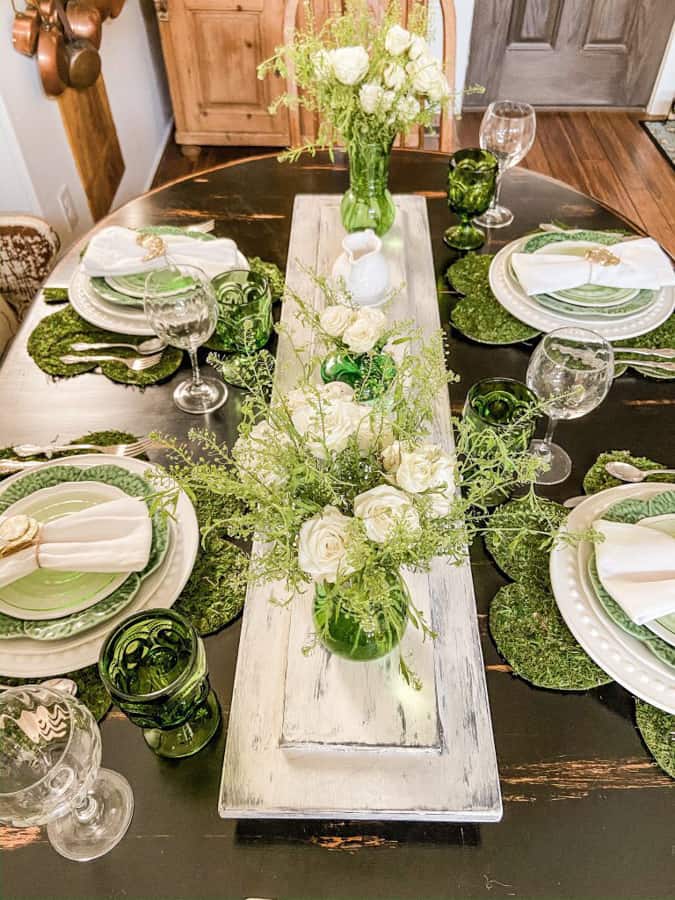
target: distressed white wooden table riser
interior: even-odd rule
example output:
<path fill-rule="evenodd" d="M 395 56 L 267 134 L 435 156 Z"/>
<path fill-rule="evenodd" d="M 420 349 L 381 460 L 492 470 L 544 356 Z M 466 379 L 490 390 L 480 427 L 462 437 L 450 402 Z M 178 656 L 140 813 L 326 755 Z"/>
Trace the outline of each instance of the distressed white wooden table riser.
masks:
<path fill-rule="evenodd" d="M 401 647 L 425 685 L 419 694 L 405 684 L 398 673 L 398 654 L 376 663 L 353 663 L 330 655 L 318 647 L 308 657 L 301 652 L 311 631 L 311 595 L 309 591 L 286 608 L 268 601 L 286 595 L 281 584 L 250 588 L 246 600 L 218 811 L 225 817 L 300 817 L 457 821 L 495 821 L 501 818 L 502 806 L 469 564 L 457 567 L 437 559 L 429 574 L 405 574 L 418 605 L 424 610 L 439 637 L 427 642 L 409 625 Z M 396 197 L 397 221 L 384 240 L 393 285 L 406 284 L 387 312 L 392 321 L 413 318 L 427 336 L 440 326 L 425 199 L 404 194 Z M 324 299 L 303 267 L 328 275 L 339 252 L 343 236 L 337 195 L 298 195 L 295 202 L 286 278 L 289 286 L 320 310 Z M 287 338 L 279 339 L 276 385 L 282 392 L 293 387 L 298 376 L 297 361 Z M 296 316 L 293 302 L 286 302 L 281 319 L 293 343 L 312 355 L 319 349 Z M 453 443 L 447 391 L 443 391 L 436 405 L 431 438 L 451 450 Z"/>

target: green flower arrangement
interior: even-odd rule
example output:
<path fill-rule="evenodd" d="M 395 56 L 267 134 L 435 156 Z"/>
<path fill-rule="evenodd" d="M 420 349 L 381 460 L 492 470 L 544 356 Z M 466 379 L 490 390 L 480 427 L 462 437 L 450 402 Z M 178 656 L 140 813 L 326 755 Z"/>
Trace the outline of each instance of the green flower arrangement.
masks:
<path fill-rule="evenodd" d="M 281 582 L 292 596 L 315 590 L 314 620 L 318 639 L 333 651 L 357 659 L 373 659 L 395 647 L 409 621 L 426 635 L 433 634 L 401 580 L 401 571 L 427 571 L 435 557 L 443 557 L 453 566 L 464 562 L 473 539 L 486 531 L 486 515 L 493 495 L 525 486 L 524 505 L 538 505 L 532 486 L 539 463 L 510 438 L 509 429 L 474 431 L 465 421 L 456 421 L 456 451 L 453 455 L 434 442 L 431 430 L 434 408 L 456 376 L 446 369 L 443 336 L 440 331 L 424 342 L 416 331 L 409 334 L 412 350 L 403 354 L 386 389 L 368 403 L 360 402 L 353 388 L 341 382 L 316 384 L 317 357 L 304 362 L 298 384 L 285 394 L 257 389 L 254 383 L 243 407 L 238 439 L 230 450 L 206 430 L 189 435 L 201 449 L 202 457 L 195 461 L 183 447 L 172 442 L 177 462 L 170 473 L 189 493 L 214 494 L 228 516 L 204 523 L 204 534 L 221 529 L 236 540 L 259 542 L 251 560 L 249 576 L 253 583 Z M 553 532 L 532 527 L 527 516 L 521 522 L 507 522 L 505 541 L 532 539 L 551 544 Z"/>
<path fill-rule="evenodd" d="M 380 21 L 376 18 L 365 0 L 347 0 L 344 13 L 330 18 L 318 30 L 309 6 L 304 7 L 305 27 L 297 30 L 291 42 L 277 49 L 274 55 L 258 67 L 259 79 L 271 74 L 286 78 L 293 75 L 301 93 L 282 93 L 269 110 L 274 113 L 281 106 L 301 106 L 320 115 L 317 139 L 300 147 L 289 149 L 281 158 L 293 161 L 304 152 L 314 153 L 319 149 L 332 149 L 336 142 L 369 144 L 377 143 L 388 150 L 397 134 L 407 132 L 415 126 L 431 126 L 440 108 L 453 98 L 440 62 L 433 57 L 426 40 L 427 12 L 423 4 L 417 2 L 411 9 L 407 28 L 401 27 L 401 7 L 397 1 L 388 4 Z"/>

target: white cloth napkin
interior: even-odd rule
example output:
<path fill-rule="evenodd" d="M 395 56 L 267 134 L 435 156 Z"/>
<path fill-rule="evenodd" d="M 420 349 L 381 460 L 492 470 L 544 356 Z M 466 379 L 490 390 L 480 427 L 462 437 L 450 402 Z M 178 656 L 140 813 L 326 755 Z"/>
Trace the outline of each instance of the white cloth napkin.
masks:
<path fill-rule="evenodd" d="M 108 573 L 141 571 L 148 561 L 152 538 L 152 527 L 146 502 L 132 497 L 126 497 L 96 505 L 88 509 L 52 520 L 42 526 L 39 548 L 32 546 L 0 559 L 0 588 L 31 573 L 39 567 L 63 571 L 95 572 Z"/>
<path fill-rule="evenodd" d="M 624 241 L 607 247 L 608 251 L 621 260 L 619 264 L 603 265 L 589 261 L 580 256 L 550 253 L 514 253 L 511 257 L 513 268 L 526 294 L 531 295 L 579 287 L 588 284 L 619 288 L 656 289 L 675 284 L 675 276 L 671 262 L 655 241 L 649 237 L 635 240 Z"/>
<path fill-rule="evenodd" d="M 119 276 L 146 272 L 167 267 L 167 258 L 175 263 L 193 265 L 200 268 L 211 278 L 225 271 L 241 267 L 248 269 L 248 265 L 238 261 L 237 246 L 232 239 L 222 238 L 206 241 L 193 238 L 186 235 L 159 235 L 166 248 L 166 254 L 144 262 L 144 257 L 148 255 L 148 248 L 137 243 L 138 231 L 118 226 L 112 226 L 103 229 L 93 236 L 82 259 L 83 270 L 90 276 Z"/>
<path fill-rule="evenodd" d="M 625 524 L 598 519 L 593 527 L 604 536 L 605 540 L 595 545 L 597 567 L 600 581 L 611 596 L 615 599 L 634 622 L 641 625 L 647 622 L 675 612 L 675 537 L 658 529 L 661 517 L 641 519 L 637 524 Z"/>

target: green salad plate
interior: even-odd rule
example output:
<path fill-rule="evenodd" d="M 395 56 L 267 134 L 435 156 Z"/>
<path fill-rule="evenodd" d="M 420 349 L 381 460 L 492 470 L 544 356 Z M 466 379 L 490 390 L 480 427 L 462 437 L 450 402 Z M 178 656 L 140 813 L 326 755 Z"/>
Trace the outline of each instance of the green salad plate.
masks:
<path fill-rule="evenodd" d="M 88 467 L 57 465 L 30 472 L 9 484 L 0 495 L 0 516 L 16 509 L 31 510 L 31 515 L 44 521 L 112 498 L 110 488 L 114 489 L 116 495 L 125 494 L 144 499 L 151 513 L 153 533 L 148 563 L 141 572 L 124 575 L 120 581 L 118 575 L 91 573 L 58 573 L 40 570 L 4 588 L 0 594 L 3 610 L 10 604 L 17 612 L 11 616 L 0 611 L 0 640 L 23 637 L 45 641 L 58 640 L 84 632 L 115 616 L 132 601 L 142 583 L 163 561 L 169 547 L 169 524 L 166 515 L 152 506 L 153 487 L 143 478 L 119 466 L 104 464 Z M 46 612 L 49 618 L 34 619 L 35 612 L 41 614 Z"/>

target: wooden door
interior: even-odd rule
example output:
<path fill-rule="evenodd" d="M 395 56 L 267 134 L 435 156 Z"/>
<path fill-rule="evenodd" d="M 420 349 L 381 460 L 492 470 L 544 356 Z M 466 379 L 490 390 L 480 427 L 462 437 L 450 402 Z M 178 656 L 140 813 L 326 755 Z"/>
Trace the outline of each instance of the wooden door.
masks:
<path fill-rule="evenodd" d="M 476 0 L 467 84 L 477 83 L 486 86 L 486 94 L 467 96 L 465 106 L 483 106 L 497 98 L 517 99 L 540 105 L 583 105 L 644 106 L 648 101 L 675 17 L 675 0 Z"/>
<path fill-rule="evenodd" d="M 275 47 L 282 43 L 283 0 L 165 0 L 160 16 L 162 39 L 176 118 L 176 142 L 183 144 L 241 144 L 281 146 L 289 142 L 288 113 L 283 107 L 274 115 L 269 115 L 268 106 L 286 87 L 280 78 L 257 79 L 257 64 L 273 54 Z"/>

